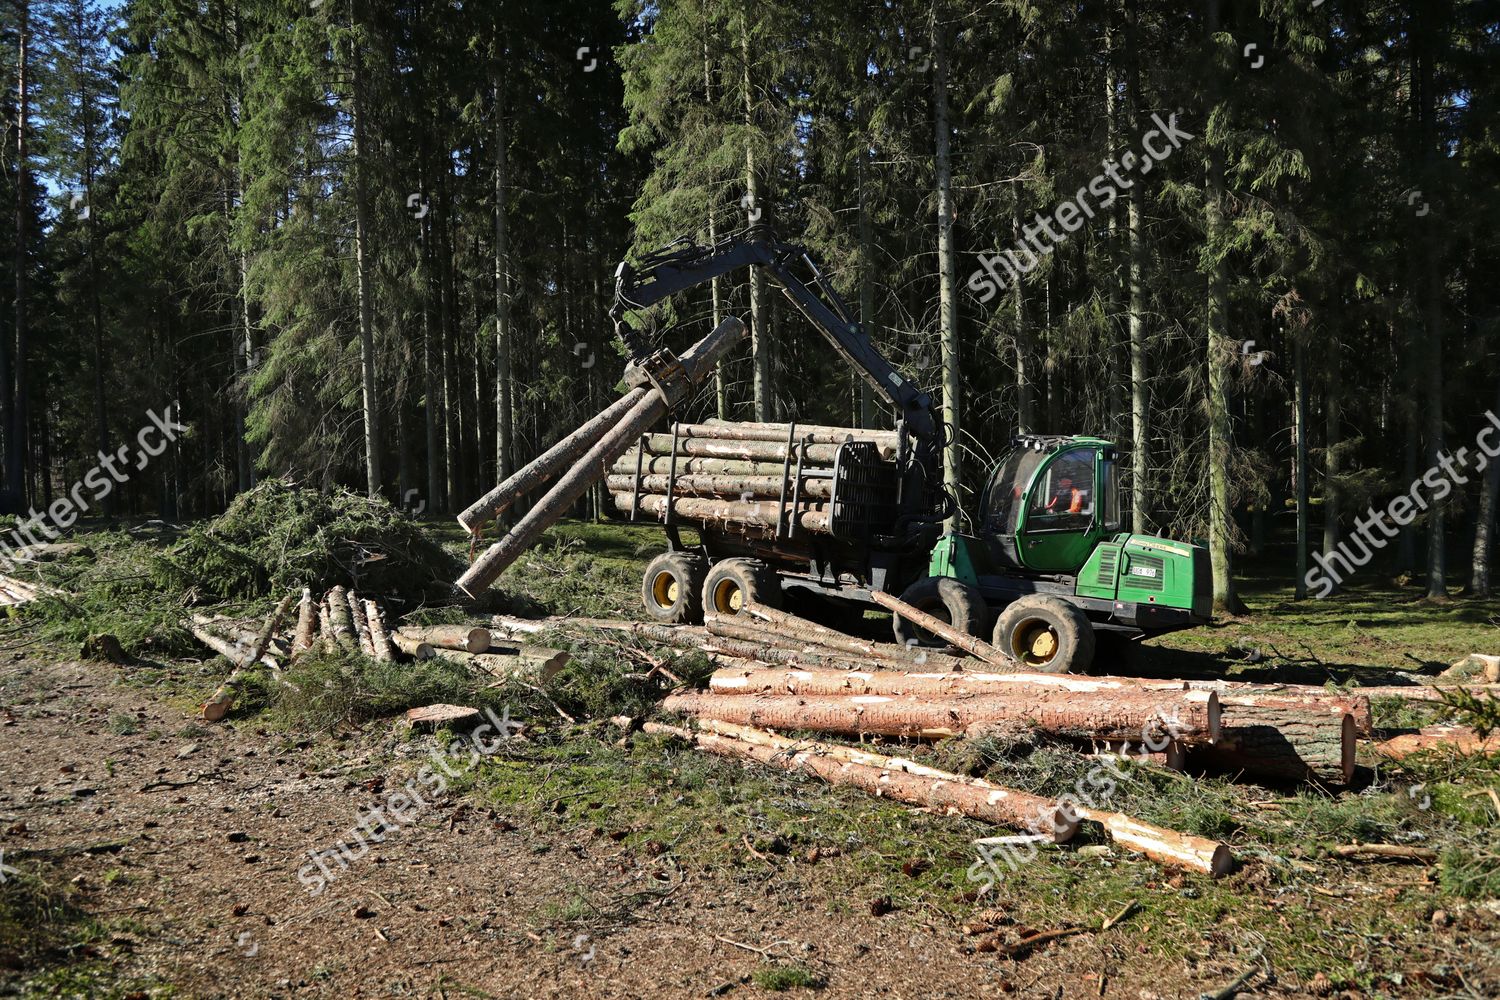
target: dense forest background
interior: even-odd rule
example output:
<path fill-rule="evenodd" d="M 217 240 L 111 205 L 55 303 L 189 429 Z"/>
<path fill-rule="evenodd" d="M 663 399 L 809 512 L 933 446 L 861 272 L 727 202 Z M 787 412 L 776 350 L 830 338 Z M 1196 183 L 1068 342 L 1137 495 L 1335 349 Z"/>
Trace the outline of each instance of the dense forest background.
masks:
<path fill-rule="evenodd" d="M 0 259 L 0 434 L 7 508 L 41 510 L 175 400 L 188 433 L 112 495 L 98 514 L 213 514 L 262 475 L 353 485 L 432 513 L 457 510 L 613 397 L 621 360 L 607 316 L 615 262 L 683 235 L 705 243 L 758 225 L 810 246 L 893 363 L 939 396 L 955 433 L 949 468 L 970 511 L 988 465 L 1016 431 L 1107 434 L 1132 450 L 1127 502 L 1140 529 L 1211 540 L 1219 603 L 1234 607 L 1232 559 L 1298 533 L 1326 553 L 1456 446 L 1469 445 L 1500 403 L 1500 4 L 1478 0 L 1031 3 L 1026 0 L 125 0 L 4 0 L 0 13 L 4 169 L 0 189 L 12 250 Z M 753 321 L 754 350 L 726 364 L 684 414 L 887 426 L 891 417 L 774 290 L 742 273 L 676 301 L 660 317 L 664 338 L 679 348 L 731 312 Z M 1452 586 L 1487 593 L 1498 462 L 1423 513 L 1377 561 L 1442 597 Z M 1190 138 L 997 295 L 971 283 L 982 255 L 1002 252 L 1170 116 Z M 1306 549 L 1284 569 L 1301 586 Z"/>

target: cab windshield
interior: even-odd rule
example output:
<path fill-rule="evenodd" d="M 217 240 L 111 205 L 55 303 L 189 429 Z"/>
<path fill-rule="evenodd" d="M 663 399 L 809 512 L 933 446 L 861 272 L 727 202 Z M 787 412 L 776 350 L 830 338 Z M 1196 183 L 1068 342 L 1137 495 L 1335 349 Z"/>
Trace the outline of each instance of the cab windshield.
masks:
<path fill-rule="evenodd" d="M 1002 535 L 1014 534 L 1017 529 L 1021 510 L 1020 496 L 1045 457 L 1045 453 L 1029 448 L 1014 448 L 1003 457 L 991 476 L 983 498 L 983 528 L 987 534 Z"/>

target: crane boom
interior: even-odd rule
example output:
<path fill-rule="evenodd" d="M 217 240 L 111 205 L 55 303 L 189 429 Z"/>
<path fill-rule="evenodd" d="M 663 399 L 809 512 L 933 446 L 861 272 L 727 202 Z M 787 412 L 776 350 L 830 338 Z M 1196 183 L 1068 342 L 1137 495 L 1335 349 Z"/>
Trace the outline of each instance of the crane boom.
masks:
<path fill-rule="evenodd" d="M 625 313 L 653 305 L 670 296 L 744 267 L 764 267 L 800 312 L 820 331 L 846 363 L 861 374 L 898 413 L 904 429 L 916 439 L 919 452 L 931 452 L 938 438 L 930 397 L 892 367 L 878 351 L 864 329 L 824 277 L 806 248 L 769 237 L 729 238 L 707 247 L 681 239 L 645 257 L 637 266 L 623 261 L 616 270 L 616 295 L 611 314 L 617 333 L 637 363 L 652 353 L 642 336 L 623 322 Z"/>

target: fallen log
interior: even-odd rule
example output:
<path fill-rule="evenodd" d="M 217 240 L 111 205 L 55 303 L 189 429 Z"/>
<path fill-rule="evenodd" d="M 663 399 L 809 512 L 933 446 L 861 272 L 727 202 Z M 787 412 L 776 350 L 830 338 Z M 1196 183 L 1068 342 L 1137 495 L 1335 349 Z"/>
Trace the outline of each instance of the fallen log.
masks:
<path fill-rule="evenodd" d="M 480 714 L 478 709 L 473 707 L 439 703 L 426 706 L 411 708 L 406 713 L 407 720 L 414 725 L 426 725 L 436 727 L 477 718 Z"/>
<path fill-rule="evenodd" d="M 671 694 L 662 704 L 664 710 L 692 716 L 785 730 L 808 730 L 851 735 L 939 738 L 982 733 L 985 727 L 1001 724 L 1027 724 L 1056 735 L 1083 738 L 1135 740 L 1162 745 L 1170 738 L 1188 745 L 1210 743 L 1219 736 L 1220 719 L 1217 695 L 1212 692 L 1183 692 L 1164 697 L 1155 692 L 1111 691 L 1084 696 L 1054 689 L 1017 689 L 979 696 L 939 699 L 871 695 L 811 698 L 792 696 L 728 696 L 694 693 Z"/>
<path fill-rule="evenodd" d="M 1189 751 L 1189 765 L 1277 781 L 1300 782 L 1312 779 L 1345 786 L 1354 778 L 1357 729 L 1352 714 L 1335 716 L 1300 708 L 1290 710 L 1263 706 L 1251 709 L 1242 707 L 1227 708 L 1219 740 L 1212 746 L 1194 746 Z"/>
<path fill-rule="evenodd" d="M 1164 864 L 1205 872 L 1217 877 L 1228 872 L 1234 863 L 1229 849 L 1221 843 L 1144 823 L 1125 814 L 1088 809 L 1075 803 L 1054 801 L 1004 788 L 982 779 L 960 776 L 902 758 L 891 757 L 837 744 L 790 739 L 749 727 L 713 720 L 699 722 L 700 728 L 717 735 L 755 743 L 785 754 L 807 751 L 851 764 L 896 771 L 925 779 L 961 784 L 1010 797 L 1025 796 L 1033 824 L 1018 828 L 1065 833 L 1070 840 L 1079 818 L 1100 823 L 1111 838 L 1128 850 L 1140 852 Z"/>
<path fill-rule="evenodd" d="M 630 447 L 631 442 L 667 413 L 680 400 L 663 398 L 662 390 L 652 387 L 565 472 L 561 474 L 547 494 L 530 509 L 506 535 L 484 552 L 457 581 L 458 588 L 472 598 L 483 591 L 524 551 L 530 547 L 547 527 L 559 520 L 594 483 L 605 476 L 611 463 Z M 746 326 L 733 316 L 723 321 L 713 332 L 693 346 L 680 358 L 683 391 L 703 380 L 721 357 L 746 336 Z"/>
<path fill-rule="evenodd" d="M 355 638 L 362 654 L 367 657 L 373 659 L 375 655 L 375 650 L 362 602 L 353 590 L 348 590 L 346 596 Z"/>
<path fill-rule="evenodd" d="M 398 634 L 424 642 L 432 646 L 474 654 L 481 654 L 490 649 L 493 640 L 490 630 L 479 626 L 457 625 L 435 625 L 431 626 L 403 626 L 398 629 Z"/>
<path fill-rule="evenodd" d="M 379 606 L 376 601 L 366 599 L 364 603 L 366 617 L 375 651 L 375 658 L 383 663 L 395 660 L 395 652 Z"/>
<path fill-rule="evenodd" d="M 647 733 L 677 736 L 710 753 L 754 761 L 785 771 L 809 773 L 832 784 L 855 787 L 873 795 L 1039 834 L 1059 844 L 1070 840 L 1076 832 L 1076 823 L 1055 800 L 994 785 L 969 782 L 956 775 L 926 772 L 904 766 L 912 763 L 868 753 L 861 761 L 840 759 L 834 746 L 810 741 L 783 740 L 766 733 L 754 742 L 740 735 L 731 736 L 648 723 L 642 727 Z"/>
<path fill-rule="evenodd" d="M 391 635 L 391 639 L 396 648 L 414 660 L 423 661 L 431 659 L 436 656 L 435 648 L 426 642 L 405 636 L 399 630 Z"/>
<path fill-rule="evenodd" d="M 950 624 L 920 610 L 892 595 L 872 590 L 870 595 L 876 602 L 899 616 L 951 644 L 990 664 L 1003 667 L 1015 665 L 1015 661 L 987 642 L 963 632 Z"/>
<path fill-rule="evenodd" d="M 1404 845 L 1398 845 L 1371 843 L 1355 843 L 1347 845 L 1340 845 L 1333 847 L 1331 853 L 1341 857 L 1353 860 L 1362 860 L 1366 859 L 1410 861 L 1429 864 L 1437 862 L 1440 853 L 1434 849 Z"/>
<path fill-rule="evenodd" d="M 40 543 L 21 546 L 11 553 L 11 558 L 20 562 L 60 561 L 75 558 L 92 558 L 95 552 L 85 544 L 70 542 L 58 542 L 56 543 Z"/>
<path fill-rule="evenodd" d="M 1454 725 L 1439 725 L 1422 728 L 1418 733 L 1403 734 L 1376 744 L 1374 749 L 1377 754 L 1392 759 L 1399 760 L 1418 753 L 1428 752 L 1449 754 L 1455 756 L 1486 756 L 1500 753 L 1500 732 L 1490 734 L 1487 738 L 1481 738 L 1472 728 Z"/>
<path fill-rule="evenodd" d="M 292 657 L 294 658 L 312 647 L 316 632 L 317 618 L 317 611 L 309 588 L 304 588 L 299 605 L 299 615 L 292 646 Z"/>
<path fill-rule="evenodd" d="M 331 654 L 336 650 L 337 644 L 333 632 L 329 597 L 326 593 L 319 602 L 319 610 L 320 630 L 319 643 L 321 651 L 326 655 Z"/>
<path fill-rule="evenodd" d="M 329 613 L 332 625 L 331 633 L 335 644 L 348 653 L 356 654 L 360 652 L 358 640 L 355 634 L 346 587 L 336 586 L 329 591 L 328 598 Z"/>
<path fill-rule="evenodd" d="M 820 534 L 831 534 L 831 513 L 825 503 L 800 503 L 795 506 L 788 503 L 784 510 L 780 504 L 771 500 L 755 501 L 712 499 L 676 496 L 671 498 L 671 510 L 675 516 L 690 521 L 722 526 L 735 525 L 773 530 L 783 521 L 790 518 L 799 529 Z M 664 518 L 669 499 L 666 495 L 648 494 L 636 495 L 628 491 L 611 493 L 616 510 L 627 515 L 634 511 Z"/>
<path fill-rule="evenodd" d="M 894 666 L 917 669 L 927 664 L 928 650 L 916 650 L 890 643 L 879 643 L 837 633 L 818 630 L 822 627 L 802 622 L 794 616 L 784 615 L 771 628 L 750 619 L 778 613 L 757 607 L 749 610 L 751 615 L 724 616 L 711 613 L 705 615 L 705 626 L 711 636 L 745 642 L 760 643 L 791 649 L 810 649 L 815 652 L 827 651 L 855 659 L 876 660 Z"/>
<path fill-rule="evenodd" d="M 431 646 L 433 656 L 465 664 L 472 670 L 485 673 L 498 678 L 522 680 L 534 683 L 543 683 L 552 679 L 571 658 L 567 651 L 538 646 L 494 647 L 492 652 L 475 654 L 442 647 Z"/>

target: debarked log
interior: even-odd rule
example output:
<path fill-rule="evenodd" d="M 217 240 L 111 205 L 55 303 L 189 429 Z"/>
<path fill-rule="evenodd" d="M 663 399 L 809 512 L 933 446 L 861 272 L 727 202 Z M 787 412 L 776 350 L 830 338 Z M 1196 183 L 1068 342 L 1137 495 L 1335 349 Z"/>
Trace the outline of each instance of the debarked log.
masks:
<path fill-rule="evenodd" d="M 667 473 L 640 476 L 639 493 L 665 495 L 670 490 L 676 495 L 691 497 L 750 499 L 779 499 L 783 492 L 791 496 L 793 477 L 769 476 L 679 475 L 674 481 Z M 830 500 L 833 491 L 831 478 L 809 477 L 804 475 L 800 487 L 801 496 L 815 500 Z M 638 487 L 635 475 L 610 474 L 605 486 L 614 493 L 634 493 Z"/>
<path fill-rule="evenodd" d="M 1049 690 L 1020 689 L 987 695 L 948 699 L 874 695 L 835 697 L 766 696 L 729 696 L 695 693 L 673 694 L 663 702 L 663 709 L 691 716 L 786 730 L 805 730 L 851 735 L 869 734 L 899 737 L 944 738 L 982 732 L 986 727 L 1003 724 L 1026 724 L 1056 735 L 1082 738 L 1134 740 L 1157 744 L 1173 738 L 1185 745 L 1208 744 L 1219 736 L 1220 715 L 1217 695 L 1212 692 L 1168 693 L 1116 691 L 1085 695 Z"/>

